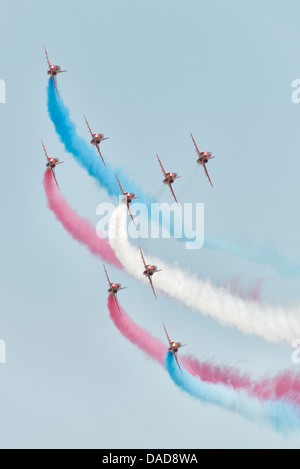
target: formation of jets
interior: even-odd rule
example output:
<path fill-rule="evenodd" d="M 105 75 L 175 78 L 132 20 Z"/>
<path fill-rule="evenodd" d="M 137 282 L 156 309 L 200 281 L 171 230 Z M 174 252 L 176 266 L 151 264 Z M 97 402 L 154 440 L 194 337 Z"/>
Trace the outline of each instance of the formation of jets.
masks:
<path fill-rule="evenodd" d="M 211 152 L 200 151 L 191 132 L 191 136 L 198 158 L 196 163 L 202 166 L 209 181 L 213 188 L 213 185 L 206 166 L 209 160 L 215 158 Z M 180 178 L 176 172 L 166 172 L 160 159 L 157 153 L 157 158 L 164 176 L 163 184 L 168 185 L 175 201 L 178 204 L 172 185 L 176 179 Z M 108 139 L 110 137 L 106 137 L 101 133 L 92 132 L 91 128 L 87 120 L 86 116 L 84 116 L 88 128 L 92 138 L 91 137 L 90 143 L 95 146 L 104 165 L 106 165 L 100 149 L 100 143 L 103 141 Z M 60 66 L 52 64 L 49 59 L 46 47 L 44 48 L 49 68 L 46 73 L 51 76 L 56 90 L 57 95 L 59 98 L 59 94 L 56 81 L 56 76 L 60 73 L 66 72 L 68 70 L 62 70 Z M 117 178 L 121 190 L 128 208 L 130 215 L 133 220 L 132 214 L 129 208 L 129 205 L 133 199 L 137 198 L 135 195 L 128 192 L 124 192 L 118 178 Z M 51 170 L 57 184 L 53 168 L 54 170 L 55 164 Z M 51 164 L 58 159 L 52 158 Z"/>
<path fill-rule="evenodd" d="M 209 181 L 213 188 L 213 185 L 206 166 L 209 160 L 215 158 L 211 152 L 200 151 L 191 132 L 191 137 L 194 144 L 198 159 L 196 163 L 202 166 Z M 168 185 L 175 201 L 178 205 L 178 202 L 172 186 L 176 179 L 180 178 L 176 172 L 166 172 L 158 154 L 156 154 L 160 166 L 164 176 L 163 184 Z M 154 274 L 161 271 L 155 265 L 147 264 L 144 257 L 141 247 L 139 247 L 144 269 L 143 274 L 148 279 L 155 297 L 157 298 L 152 279 Z M 85 115 L 84 117 L 91 136 L 90 144 L 95 146 L 104 165 L 106 164 L 100 150 L 100 143 L 110 137 L 106 137 L 101 133 L 93 133 Z M 60 65 L 55 65 L 50 62 L 46 48 L 44 47 L 49 68 L 46 74 L 50 75 L 53 81 L 58 98 L 60 97 L 57 86 L 56 79 L 57 75 L 67 71 L 61 69 Z M 117 292 L 125 288 L 118 283 L 111 282 L 104 264 L 104 269 L 109 286 L 108 291 L 113 297 L 120 314 L 121 312 L 117 297 Z M 130 207 L 131 202 L 138 198 L 134 193 L 124 191 L 118 176 L 116 176 L 119 186 L 123 196 L 123 202 L 126 203 L 128 211 L 134 224 L 134 219 Z M 49 157 L 42 139 L 42 144 L 47 160 L 46 166 L 51 172 L 59 190 L 59 188 L 55 173 L 55 167 L 61 163 L 58 158 Z M 171 341 L 165 326 L 163 323 L 164 328 L 169 344 L 169 351 L 173 353 L 174 357 L 182 374 L 182 371 L 177 356 L 179 348 L 184 346 L 179 342 Z"/>

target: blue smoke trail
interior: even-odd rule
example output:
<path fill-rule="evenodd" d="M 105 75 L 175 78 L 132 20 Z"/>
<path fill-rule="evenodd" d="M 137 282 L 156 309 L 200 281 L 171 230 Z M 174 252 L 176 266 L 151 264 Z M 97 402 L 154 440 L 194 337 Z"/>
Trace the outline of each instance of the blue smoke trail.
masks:
<path fill-rule="evenodd" d="M 89 142 L 78 135 L 76 131 L 76 126 L 71 120 L 69 110 L 63 102 L 62 98 L 58 99 L 53 81 L 50 77 L 48 84 L 47 92 L 48 104 L 48 111 L 57 133 L 67 152 L 71 153 L 82 167 L 87 170 L 88 174 L 97 180 L 101 187 L 105 188 L 110 196 L 120 197 L 120 190 L 115 175 L 117 173 L 124 189 L 133 192 L 139 197 L 139 201 L 147 206 L 149 217 L 151 213 L 151 203 L 157 202 L 147 195 L 120 169 L 113 170 L 106 161 L 106 166 L 105 168 L 95 149 Z M 232 243 L 229 241 L 206 236 L 203 248 L 225 252 L 233 256 L 247 259 L 260 264 L 266 264 L 271 266 L 280 273 L 289 276 L 296 277 L 300 276 L 300 268 L 299 264 L 293 262 L 268 249 Z M 170 232 L 173 237 L 178 227 L 178 221 L 171 219 L 171 226 L 166 227 Z M 176 238 L 185 242 L 193 240 L 184 235 Z"/>
<path fill-rule="evenodd" d="M 250 260 L 258 264 L 267 265 L 272 267 L 279 273 L 292 278 L 298 278 L 300 275 L 300 267 L 299 263 L 281 256 L 278 252 L 265 247 L 261 247 L 249 244 L 247 246 L 225 240 L 219 239 L 212 237 L 206 237 L 205 244 L 205 249 L 217 250 L 225 252 L 235 257 L 238 257 Z"/>
<path fill-rule="evenodd" d="M 266 402 L 250 397 L 246 391 L 240 390 L 237 391 L 230 387 L 219 384 L 214 384 L 201 381 L 200 378 L 191 376 L 183 367 L 181 373 L 170 350 L 165 357 L 165 362 L 166 368 L 171 378 L 179 388 L 200 401 L 207 403 L 215 404 L 230 411 L 238 413 L 243 416 L 252 421 L 257 420 L 268 422 L 277 431 L 286 434 L 290 431 L 300 431 L 300 417 L 296 409 L 281 400 L 276 401 L 272 400 Z"/>

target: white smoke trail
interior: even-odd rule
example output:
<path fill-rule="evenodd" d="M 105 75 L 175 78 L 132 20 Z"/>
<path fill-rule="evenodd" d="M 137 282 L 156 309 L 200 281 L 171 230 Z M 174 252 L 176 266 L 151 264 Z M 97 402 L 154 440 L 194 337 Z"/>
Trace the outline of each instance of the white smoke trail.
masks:
<path fill-rule="evenodd" d="M 271 342 L 277 343 L 285 341 L 291 344 L 294 339 L 300 337 L 300 304 L 287 308 L 280 306 L 269 306 L 250 301 L 246 301 L 233 295 L 225 288 L 213 286 L 209 281 L 199 279 L 196 275 L 166 263 L 155 257 L 145 254 L 146 263 L 156 264 L 163 271 L 155 274 L 153 281 L 155 289 L 160 290 L 168 296 L 181 302 L 190 308 L 210 316 L 225 325 L 236 327 L 246 334 L 256 334 Z M 114 210 L 110 221 L 109 232 L 109 242 L 117 257 L 128 273 L 137 279 L 145 283 L 149 282 L 143 275 L 143 265 L 139 250 L 129 243 L 127 233 L 127 209 L 125 205 L 121 205 Z"/>

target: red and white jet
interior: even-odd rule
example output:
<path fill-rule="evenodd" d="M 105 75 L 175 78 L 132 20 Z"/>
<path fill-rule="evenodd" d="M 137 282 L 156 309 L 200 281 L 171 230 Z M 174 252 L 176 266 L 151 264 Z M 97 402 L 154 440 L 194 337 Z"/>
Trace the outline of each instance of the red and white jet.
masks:
<path fill-rule="evenodd" d="M 105 265 L 103 263 L 103 265 L 105 272 L 109 285 L 109 287 L 108 292 L 113 295 L 114 300 L 121 315 L 121 313 L 119 305 L 117 298 L 117 293 L 118 291 L 126 288 L 127 287 L 120 287 L 122 286 L 118 283 L 114 283 L 110 281 Z"/>
<path fill-rule="evenodd" d="M 56 165 L 64 163 L 63 160 L 61 163 L 58 158 L 50 157 L 48 156 L 43 140 L 41 140 L 47 160 L 46 167 L 48 167 L 51 171 L 54 179 L 59 190 L 59 186 L 55 175 L 55 169 Z"/>
<path fill-rule="evenodd" d="M 202 166 L 203 166 L 205 173 L 209 180 L 212 187 L 213 187 L 211 180 L 206 167 L 206 163 L 211 159 L 216 158 L 211 154 L 213 153 L 209 152 L 200 151 L 193 137 L 192 132 L 191 135 L 198 157 L 197 163 Z"/>
<path fill-rule="evenodd" d="M 178 204 L 175 194 L 173 190 L 172 185 L 176 179 L 180 178 L 177 173 L 167 172 L 165 170 L 157 153 L 157 157 L 162 170 L 164 175 L 164 178 L 163 183 L 167 185 L 169 185 L 169 187 L 174 198 L 177 204 Z"/>
<path fill-rule="evenodd" d="M 58 73 L 62 73 L 68 71 L 66 70 L 61 70 L 61 68 L 59 65 L 55 65 L 51 64 L 47 53 L 46 47 L 44 46 L 46 56 L 49 67 L 49 69 L 47 72 L 51 77 L 53 81 L 58 97 L 59 97 L 59 94 L 55 78 Z"/>
<path fill-rule="evenodd" d="M 96 133 L 93 133 L 85 116 L 84 117 L 89 130 L 92 137 L 90 143 L 96 147 L 99 154 L 102 160 L 104 165 L 106 166 L 105 162 L 101 153 L 100 148 L 99 146 L 101 142 L 109 138 L 110 137 L 104 137 L 104 136 L 101 132 L 100 134 Z"/>
<path fill-rule="evenodd" d="M 117 174 L 116 177 L 118 181 L 119 186 L 124 197 L 123 197 L 122 201 L 126 203 L 127 207 L 134 224 L 135 224 L 132 213 L 129 206 L 132 201 L 133 200 L 138 198 L 134 193 L 126 192 L 125 193 L 123 189 Z"/>
<path fill-rule="evenodd" d="M 157 298 L 156 293 L 153 286 L 152 277 L 154 274 L 155 273 L 160 271 L 162 271 L 157 269 L 157 266 L 154 265 L 146 264 L 145 260 L 141 247 L 139 247 L 141 255 L 144 265 L 145 269 L 143 273 L 149 280 L 151 287 L 155 296 L 155 298 Z"/>
<path fill-rule="evenodd" d="M 182 343 L 178 342 L 171 341 L 168 334 L 165 326 L 163 322 L 163 326 L 167 337 L 169 342 L 169 346 L 168 350 L 172 352 L 174 357 L 181 372 L 182 374 L 182 370 L 180 366 L 178 361 L 177 354 L 179 348 L 185 346 L 185 344 L 180 344 Z"/>

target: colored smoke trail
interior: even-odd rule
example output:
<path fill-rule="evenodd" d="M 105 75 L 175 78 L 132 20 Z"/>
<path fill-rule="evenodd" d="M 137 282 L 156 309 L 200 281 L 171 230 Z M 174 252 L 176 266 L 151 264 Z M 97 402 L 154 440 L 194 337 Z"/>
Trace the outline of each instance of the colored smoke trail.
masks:
<path fill-rule="evenodd" d="M 48 111 L 57 133 L 67 152 L 71 153 L 82 167 L 87 170 L 88 174 L 97 180 L 101 187 L 105 188 L 110 196 L 114 196 L 119 197 L 120 193 L 119 187 L 114 174 L 117 172 L 125 190 L 129 190 L 136 193 L 139 197 L 139 202 L 144 203 L 150 208 L 151 202 L 156 202 L 148 196 L 120 169 L 111 169 L 109 164 L 106 160 L 106 169 L 104 166 L 98 154 L 88 141 L 88 133 L 86 140 L 77 134 L 76 127 L 70 117 L 70 112 L 64 103 L 62 97 L 58 98 L 56 92 L 52 79 L 50 78 L 48 84 L 47 91 Z M 271 266 L 277 271 L 282 274 L 293 277 L 298 277 L 300 274 L 300 268 L 299 264 L 283 257 L 266 247 L 260 247 L 231 242 L 227 240 L 221 239 L 211 236 L 206 236 L 204 247 L 206 249 L 224 252 L 235 257 L 240 257 L 261 264 L 266 264 Z M 175 232 L 173 222 L 169 228 L 171 233 Z M 182 241 L 190 241 L 184 238 L 178 238 Z"/>
<path fill-rule="evenodd" d="M 237 296 L 243 299 L 252 301 L 261 302 L 262 280 L 259 280 L 254 283 L 247 286 L 243 285 L 239 276 L 235 276 L 227 282 L 226 286 L 229 291 L 235 296 Z"/>
<path fill-rule="evenodd" d="M 213 384 L 223 384 L 236 390 L 243 389 L 251 396 L 263 400 L 278 400 L 282 399 L 291 404 L 300 408 L 300 374 L 289 370 L 285 370 L 275 373 L 268 372 L 258 379 L 253 379 L 248 373 L 244 373 L 231 366 L 217 365 L 209 361 L 200 361 L 193 357 L 189 356 L 179 360 L 191 375 L 200 377 L 202 381 L 209 382 Z"/>
<path fill-rule="evenodd" d="M 256 380 L 252 379 L 249 375 L 238 370 L 233 367 L 217 365 L 207 360 L 199 360 L 189 355 L 183 355 L 179 354 L 178 357 L 181 363 L 190 375 L 200 378 L 204 382 L 212 384 L 221 384 L 228 388 L 235 390 L 243 390 L 250 396 L 264 401 L 285 399 L 286 402 L 291 404 L 300 408 L 300 375 L 286 370 L 276 374 L 270 373 Z M 121 315 L 111 294 L 108 298 L 108 307 L 111 318 L 123 336 L 147 354 L 151 358 L 164 367 L 165 367 L 165 357 L 168 346 L 167 340 L 164 342 L 154 337 L 145 329 L 141 327 L 132 320 L 120 305 Z"/>
<path fill-rule="evenodd" d="M 228 410 L 239 414 L 251 421 L 259 421 L 268 422 L 275 430 L 285 433 L 292 431 L 300 431 L 300 415 L 297 409 L 282 400 L 276 401 L 271 400 L 267 401 L 263 401 L 254 398 L 250 398 L 244 390 L 234 390 L 221 384 L 214 384 L 203 381 L 197 377 L 192 376 L 183 368 L 182 375 L 178 368 L 172 353 L 168 352 L 165 357 L 165 366 L 173 382 L 183 391 L 202 402 L 217 405 Z"/>
<path fill-rule="evenodd" d="M 119 268 L 122 269 L 122 265 L 116 257 L 114 252 L 106 239 L 102 239 L 97 236 L 96 230 L 89 221 L 83 218 L 79 217 L 75 211 L 71 209 L 61 194 L 56 185 L 50 170 L 46 168 L 43 183 L 49 207 L 64 227 L 71 235 L 78 242 L 87 246 L 91 253 L 100 257 L 106 262 Z"/>
<path fill-rule="evenodd" d="M 231 256 L 246 259 L 261 265 L 269 265 L 280 274 L 293 278 L 299 278 L 300 274 L 300 266 L 299 262 L 284 257 L 274 250 L 270 249 L 267 245 L 263 247 L 249 244 L 244 244 L 234 243 L 228 240 L 217 239 L 217 238 L 210 236 L 206 236 L 205 241 L 205 248 L 211 250 L 225 252 Z"/>
<path fill-rule="evenodd" d="M 132 343 L 148 354 L 148 356 L 157 361 L 160 365 L 164 366 L 164 358 L 167 348 L 165 344 L 158 339 L 153 337 L 147 330 L 139 326 L 132 320 L 120 305 L 121 315 L 118 309 L 112 295 L 109 295 L 108 300 L 108 308 L 110 312 L 110 316 L 116 326 L 125 337 Z"/>
<path fill-rule="evenodd" d="M 237 298 L 224 288 L 217 288 L 207 281 L 203 281 L 190 273 L 174 266 L 170 266 L 161 260 L 145 254 L 146 262 L 157 265 L 162 271 L 155 274 L 153 281 L 155 289 L 159 289 L 168 296 L 203 314 L 208 315 L 217 320 L 222 324 L 236 327 L 246 334 L 256 334 L 271 342 L 277 343 L 285 341 L 291 344 L 295 337 L 300 337 L 300 305 L 287 308 L 279 306 L 273 307 L 252 301 L 246 301 L 241 298 Z M 148 281 L 143 275 L 143 266 L 139 250 L 129 243 L 127 232 L 127 208 L 121 205 L 113 213 L 110 221 L 109 232 L 109 242 L 117 257 L 127 272 L 135 278 L 148 285 Z"/>

